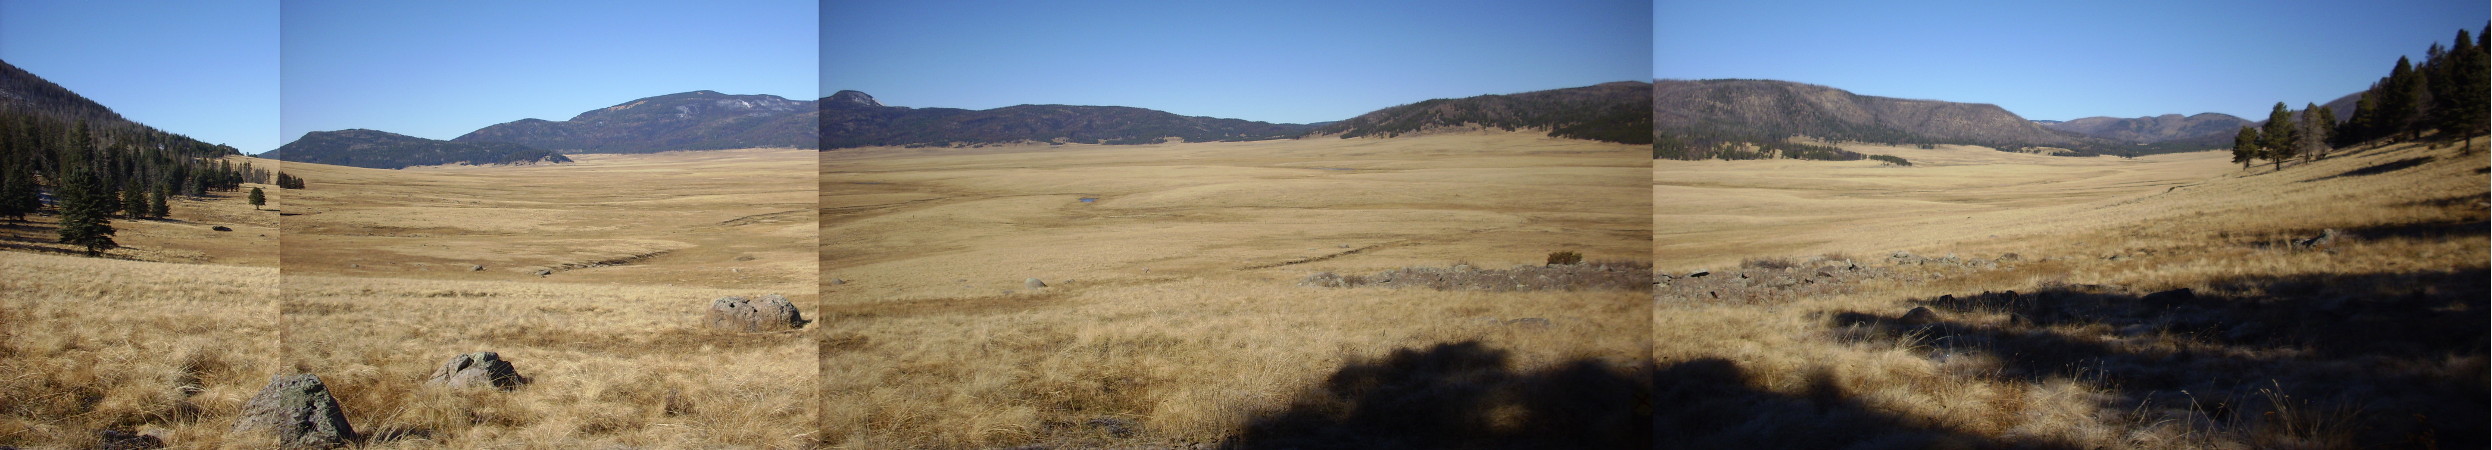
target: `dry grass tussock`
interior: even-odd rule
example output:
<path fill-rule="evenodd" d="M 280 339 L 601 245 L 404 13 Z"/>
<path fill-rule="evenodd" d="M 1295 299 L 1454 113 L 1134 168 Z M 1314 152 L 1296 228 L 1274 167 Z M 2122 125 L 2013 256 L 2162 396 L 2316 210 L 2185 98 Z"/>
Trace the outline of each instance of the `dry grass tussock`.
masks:
<path fill-rule="evenodd" d="M 711 298 L 762 293 L 724 289 L 641 285 L 594 285 L 493 281 L 466 282 L 288 275 L 284 285 L 284 353 L 287 370 L 320 374 L 370 448 L 460 447 L 497 443 L 542 447 L 609 444 L 670 448 L 697 448 L 721 446 L 794 447 L 812 438 L 814 353 L 812 332 L 742 333 L 707 329 L 702 313 Z M 478 351 L 496 351 L 532 382 L 507 392 L 479 389 L 462 390 L 424 384 L 425 377 L 451 356 Z"/>
<path fill-rule="evenodd" d="M 1542 265 L 1553 250 L 1574 250 L 1591 260 L 1639 257 L 1649 252 L 1648 148 L 1478 132 L 1386 140 L 1312 140 L 945 152 L 881 148 L 824 154 L 823 278 L 846 282 L 824 286 L 823 445 L 836 448 L 1143 447 L 1441 447 L 1467 442 L 1609 446 L 1642 438 L 1633 400 L 1642 389 L 1648 293 L 1629 289 L 1534 290 L 1335 289 L 1296 285 L 1314 273 L 1368 273 L 1414 267 Z M 1629 278 L 1650 285 L 1640 265 Z M 1026 278 L 1041 278 L 1048 287 L 1027 287 Z"/>
<path fill-rule="evenodd" d="M 0 446 L 84 448 L 97 446 L 99 431 L 150 433 L 195 449 L 246 445 L 226 432 L 242 404 L 277 372 L 276 291 L 278 274 L 274 268 L 155 263 L 0 251 L 0 322 Z"/>
<path fill-rule="evenodd" d="M 1862 267 L 1808 284 L 1775 285 L 1814 268 L 1807 257 L 1750 255 L 1803 262 L 1798 270 L 1759 263 L 1666 281 L 1655 311 L 1656 404 L 1683 406 L 1658 410 L 1656 439 L 1692 445 L 1828 446 L 1859 441 L 1890 446 L 2021 446 L 2087 448 L 2195 448 L 2484 447 L 2487 436 L 2486 301 L 2488 285 L 2485 156 L 2421 144 L 2352 149 L 2322 161 L 2271 168 L 2215 167 L 2194 181 L 2179 176 L 2195 157 L 2184 155 L 2084 177 L 2115 181 L 2150 175 L 2180 180 L 2169 184 L 2016 179 L 2073 183 L 2051 190 L 2089 194 L 2070 205 L 2016 207 L 2035 186 L 1959 186 L 1936 190 L 1912 183 L 1844 195 L 1935 203 L 1959 213 L 1920 232 L 1846 238 L 1809 220 L 1767 221 L 1766 230 L 1829 238 L 1785 253 L 1854 252 L 1885 237 L 1910 256 L 1852 260 Z M 2310 249 L 2290 243 L 2340 229 L 2336 242 Z M 1884 219 L 1862 217 L 1871 229 Z M 1838 163 L 1819 170 L 1854 170 Z"/>

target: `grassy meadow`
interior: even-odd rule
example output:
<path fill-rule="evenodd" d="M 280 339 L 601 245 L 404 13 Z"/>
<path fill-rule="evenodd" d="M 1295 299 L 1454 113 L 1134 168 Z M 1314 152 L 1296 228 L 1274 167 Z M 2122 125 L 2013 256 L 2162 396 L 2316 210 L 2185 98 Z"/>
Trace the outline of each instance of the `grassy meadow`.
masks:
<path fill-rule="evenodd" d="M 1799 448 L 1867 444 L 1904 448 L 2042 447 L 2047 448 L 2474 448 L 2486 446 L 2487 159 L 2479 137 L 2470 153 L 2453 143 L 2376 144 L 2336 150 L 2325 159 L 2241 168 L 2219 152 L 2116 158 L 2058 158 L 1943 147 L 1932 150 L 1847 145 L 1858 152 L 1904 156 L 1914 167 L 1882 166 L 1875 162 L 1656 161 L 1656 211 L 1656 257 L 1665 277 L 1653 313 L 1656 404 L 1656 439 L 1697 447 L 1732 443 Z M 2332 228 L 2337 238 L 2310 243 Z"/>
<path fill-rule="evenodd" d="M 1233 445 L 1244 448 L 1339 445 L 1432 447 L 1462 442 L 1566 442 L 1599 447 L 1641 437 L 1638 407 L 1648 290 L 1509 291 L 1302 287 L 1300 281 L 1317 273 L 1366 274 L 1407 267 L 1502 269 L 1544 263 L 1551 251 L 1576 250 L 1588 260 L 1641 260 L 1650 252 L 1647 147 L 1544 138 L 1528 133 L 1460 133 L 1396 139 L 1310 139 L 1237 143 L 1181 143 L 1137 146 L 1035 145 L 961 149 L 866 148 L 825 151 L 821 163 L 823 445 L 835 448 L 937 448 Z"/>
<path fill-rule="evenodd" d="M 0 446 L 84 448 L 99 445 L 99 431 L 152 434 L 191 447 L 239 446 L 227 430 L 242 404 L 277 372 L 277 211 L 255 211 L 244 199 L 252 186 L 276 193 L 274 186 L 246 184 L 240 192 L 219 192 L 203 198 L 173 197 L 167 220 L 113 220 L 122 249 L 107 251 L 103 258 L 88 258 L 57 242 L 57 215 L 33 214 L 24 223 L 0 223 L 0 303 L 0 378 Z M 235 157 L 264 168 L 272 161 Z M 218 225 L 234 231 L 212 231 Z"/>
<path fill-rule="evenodd" d="M 813 151 L 797 148 L 618 155 L 574 154 L 575 164 L 526 166 L 455 166 L 381 170 L 291 163 L 286 170 L 307 179 L 311 189 L 295 192 L 284 217 L 281 362 L 286 371 L 320 374 L 364 439 L 358 445 L 374 448 L 615 445 L 664 448 L 796 448 L 813 439 L 815 341 L 812 329 L 773 333 L 739 333 L 711 330 L 701 321 L 712 298 L 784 294 L 809 315 L 815 311 Z M 422 384 L 426 376 L 453 355 L 494 350 L 533 382 L 508 392 L 452 389 Z"/>

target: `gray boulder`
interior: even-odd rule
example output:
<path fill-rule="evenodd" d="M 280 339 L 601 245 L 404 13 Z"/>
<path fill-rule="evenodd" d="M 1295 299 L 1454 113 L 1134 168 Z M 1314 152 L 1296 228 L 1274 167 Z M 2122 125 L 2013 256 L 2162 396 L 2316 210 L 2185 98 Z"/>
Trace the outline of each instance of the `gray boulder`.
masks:
<path fill-rule="evenodd" d="M 278 448 L 327 448 L 345 445 L 355 434 L 338 403 L 317 376 L 310 374 L 271 377 L 272 381 L 242 406 L 240 417 L 230 431 L 241 433 L 258 431 L 269 434 Z"/>
<path fill-rule="evenodd" d="M 807 322 L 795 306 L 779 294 L 769 294 L 750 300 L 732 296 L 715 299 L 709 309 L 708 322 L 714 328 L 750 332 L 787 330 L 800 328 Z"/>
<path fill-rule="evenodd" d="M 1026 278 L 1024 285 L 1028 288 L 1043 288 L 1049 286 L 1038 278 Z"/>
<path fill-rule="evenodd" d="M 451 358 L 433 372 L 425 383 L 457 388 L 488 387 L 504 390 L 510 390 L 526 383 L 528 379 L 516 372 L 513 365 L 499 358 L 497 353 L 489 351 L 458 355 Z"/>

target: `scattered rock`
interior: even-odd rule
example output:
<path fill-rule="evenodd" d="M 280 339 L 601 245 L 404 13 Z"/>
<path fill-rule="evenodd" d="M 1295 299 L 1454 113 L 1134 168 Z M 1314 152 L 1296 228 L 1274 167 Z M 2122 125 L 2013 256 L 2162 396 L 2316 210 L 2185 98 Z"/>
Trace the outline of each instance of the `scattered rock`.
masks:
<path fill-rule="evenodd" d="M 2141 302 L 2151 307 L 2166 308 L 2177 306 L 2195 299 L 2194 293 L 2189 287 L 2151 293 L 2141 298 Z"/>
<path fill-rule="evenodd" d="M 1710 275 L 1710 272 L 1707 270 L 1698 270 L 1690 273 L 1687 277 L 1690 278 L 1701 278 Z"/>
<path fill-rule="evenodd" d="M 485 270 L 485 266 L 476 264 L 472 264 L 468 267 L 470 271 L 481 271 Z"/>
<path fill-rule="evenodd" d="M 1302 279 L 1299 285 L 1304 286 L 1336 288 L 1347 286 L 1344 278 L 1337 274 L 1328 271 L 1312 274 Z"/>
<path fill-rule="evenodd" d="M 829 284 L 834 285 L 843 285 L 848 283 L 843 279 L 835 278 L 830 280 Z"/>
<path fill-rule="evenodd" d="M 1900 317 L 1898 322 L 1912 326 L 1919 326 L 1934 323 L 1940 320 L 1939 316 L 1932 310 L 1926 307 L 1921 307 L 1917 306 Z"/>
<path fill-rule="evenodd" d="M 219 225 L 215 226 L 210 227 L 213 231 L 224 232 L 229 232 L 233 231 L 230 227 Z"/>
<path fill-rule="evenodd" d="M 714 300 L 709 309 L 708 321 L 713 328 L 750 332 L 772 331 L 798 329 L 807 323 L 794 305 L 778 294 L 770 294 L 749 300 L 735 296 L 724 297 Z"/>
<path fill-rule="evenodd" d="M 325 448 L 343 445 L 356 436 L 338 403 L 317 376 L 310 374 L 272 377 L 272 381 L 242 407 L 240 417 L 230 431 L 238 433 L 258 431 L 271 434 L 279 448 Z"/>
<path fill-rule="evenodd" d="M 751 255 L 740 255 L 733 259 L 735 261 L 751 261 L 757 259 L 757 258 Z"/>
<path fill-rule="evenodd" d="M 106 429 L 98 432 L 98 443 L 95 448 L 99 450 L 143 450 L 164 448 L 165 444 L 160 437 L 146 434 L 126 432 L 118 430 Z"/>
<path fill-rule="evenodd" d="M 426 383 L 446 386 L 454 388 L 489 387 L 504 390 L 510 390 L 528 382 L 527 378 L 517 373 L 512 364 L 499 358 L 497 353 L 488 351 L 459 355 L 449 359 L 428 377 Z"/>
<path fill-rule="evenodd" d="M 1024 286 L 1028 288 L 1043 288 L 1049 286 L 1038 278 L 1026 278 L 1024 284 Z"/>
<path fill-rule="evenodd" d="M 1338 245 L 1338 248 L 1342 248 L 1345 249 L 1350 248 L 1352 247 L 1348 244 L 1342 244 Z"/>
<path fill-rule="evenodd" d="M 547 277 L 554 272 L 550 269 L 536 269 L 535 274 L 541 277 Z"/>

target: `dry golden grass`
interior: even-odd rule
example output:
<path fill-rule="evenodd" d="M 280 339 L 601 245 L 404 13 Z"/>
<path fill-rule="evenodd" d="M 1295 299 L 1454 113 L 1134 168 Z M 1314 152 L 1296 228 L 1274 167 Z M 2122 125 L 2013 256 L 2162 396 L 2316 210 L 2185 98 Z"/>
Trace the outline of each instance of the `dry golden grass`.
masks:
<path fill-rule="evenodd" d="M 95 446 L 100 431 L 147 432 L 193 447 L 220 447 L 233 440 L 225 433 L 242 403 L 276 372 L 277 212 L 253 210 L 243 199 L 250 187 L 263 187 L 276 198 L 274 186 L 245 185 L 244 190 L 196 199 L 173 198 L 169 220 L 115 220 L 116 239 L 123 247 L 98 258 L 71 256 L 73 250 L 56 242 L 57 216 L 38 214 L 24 223 L 0 224 L 0 294 L 0 445 L 38 448 Z M 234 157 L 261 167 L 273 167 L 273 161 Z M 235 231 L 211 231 L 218 224 Z"/>
<path fill-rule="evenodd" d="M 825 152 L 822 163 L 822 275 L 824 284 L 823 444 L 841 448 L 945 448 L 1026 445 L 1086 446 L 1199 442 L 1286 443 L 1310 433 L 1433 430 L 1440 436 L 1499 438 L 1546 436 L 1562 409 L 1509 397 L 1571 380 L 1610 399 L 1631 399 L 1645 346 L 1645 291 L 1495 292 L 1300 287 L 1296 281 L 1314 272 L 1366 273 L 1411 266 L 1541 264 L 1551 250 L 1576 250 L 1589 259 L 1635 258 L 1650 251 L 1645 191 L 1648 149 L 1505 133 L 1463 133 L 1414 138 L 981 149 L 859 149 Z M 1396 399 L 1443 407 L 1378 422 L 1368 419 Z M 1603 408 L 1588 401 L 1574 406 L 1591 417 L 1574 423 L 1614 434 L 1638 427 L 1598 421 Z M 1393 389 L 1432 385 L 1442 392 L 1399 397 Z M 1026 278 L 1040 278 L 1052 287 L 1024 288 Z M 1629 386 L 1604 391 L 1602 380 Z"/>
<path fill-rule="evenodd" d="M 186 447 L 213 448 L 238 441 L 225 434 L 242 404 L 277 371 L 276 295 L 277 273 L 274 268 L 141 262 L 0 251 L 0 330 L 0 446 L 82 448 L 95 446 L 98 431 L 151 432 Z"/>
<path fill-rule="evenodd" d="M 1656 426 L 1693 445 L 1822 446 L 1858 439 L 1902 446 L 2046 446 L 2129 448 L 2319 448 L 2369 446 L 2473 448 L 2484 445 L 2487 252 L 2486 157 L 2450 146 L 2400 145 L 2342 151 L 2326 161 L 2244 170 L 2211 153 L 2115 160 L 1976 153 L 1993 161 L 1946 161 L 1947 149 L 1904 156 L 1940 167 L 1880 168 L 1864 163 L 1748 162 L 1656 162 L 1657 194 L 1709 203 L 1657 210 L 1657 265 L 1671 270 L 1715 267 L 1712 277 L 1673 280 L 1656 303 L 1654 325 L 1659 405 Z M 1829 252 L 1882 275 L 1828 285 L 1759 288 L 1726 276 L 1777 281 L 1780 269 L 1725 266 L 1744 259 L 1806 259 Z M 1889 264 L 1888 252 L 1899 250 L 1997 264 Z M 2344 230 L 2346 238 L 2323 250 L 2298 250 L 2287 244 L 2329 228 Z M 2145 293 L 2191 288 L 2197 299 L 2166 305 Z M 1904 317 L 1915 306 L 1938 312 L 1927 322 Z M 1863 148 L 1870 153 L 1906 153 L 1901 149 Z M 1803 204 L 1832 206 L 1787 214 Z M 1754 418 L 1725 424 L 1722 415 Z"/>
<path fill-rule="evenodd" d="M 783 293 L 808 314 L 815 313 L 813 150 L 766 149 L 636 155 L 573 155 L 578 164 L 504 167 L 434 167 L 395 171 L 298 164 L 286 168 L 312 183 L 288 204 L 282 260 L 283 359 L 286 370 L 320 374 L 370 448 L 506 446 L 549 448 L 610 444 L 666 448 L 797 448 L 814 439 L 815 332 L 733 333 L 706 330 L 702 317 L 712 298 Z M 495 350 L 534 382 L 510 392 L 460 391 L 421 384 L 426 376 L 452 355 Z"/>

